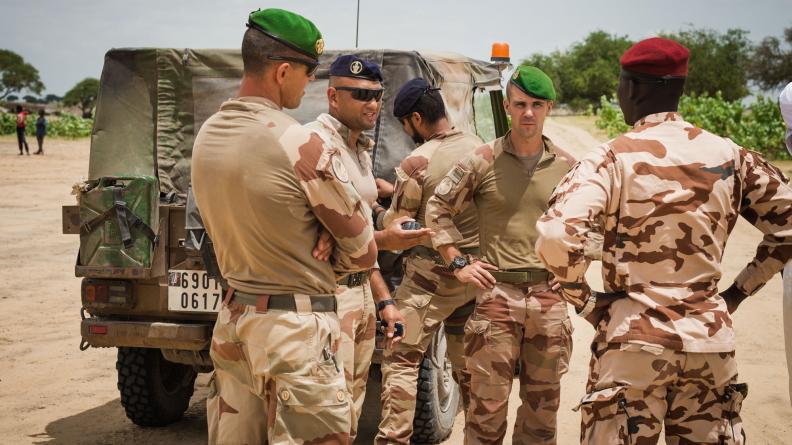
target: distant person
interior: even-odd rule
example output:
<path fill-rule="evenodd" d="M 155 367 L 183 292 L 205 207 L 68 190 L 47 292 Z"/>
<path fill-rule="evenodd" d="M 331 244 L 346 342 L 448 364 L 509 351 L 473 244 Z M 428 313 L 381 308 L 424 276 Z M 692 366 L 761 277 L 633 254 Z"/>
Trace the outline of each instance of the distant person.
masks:
<path fill-rule="evenodd" d="M 16 129 L 19 148 L 19 155 L 23 155 L 23 147 L 24 145 L 24 150 L 29 156 L 29 147 L 25 137 L 27 111 L 24 111 L 21 105 L 16 105 Z"/>
<path fill-rule="evenodd" d="M 785 340 L 789 382 L 789 389 L 790 401 L 792 404 L 792 262 L 787 263 L 783 272 L 783 315 Z M 784 89 L 781 94 L 779 100 L 782 115 L 784 119 L 786 126 L 785 144 L 788 151 L 792 154 L 792 81 Z"/>
<path fill-rule="evenodd" d="M 38 113 L 39 116 L 36 121 L 36 137 L 38 146 L 38 150 L 33 154 L 38 155 L 44 155 L 43 146 L 43 142 L 45 137 L 47 133 L 48 122 L 45 116 L 45 112 L 42 108 Z"/>

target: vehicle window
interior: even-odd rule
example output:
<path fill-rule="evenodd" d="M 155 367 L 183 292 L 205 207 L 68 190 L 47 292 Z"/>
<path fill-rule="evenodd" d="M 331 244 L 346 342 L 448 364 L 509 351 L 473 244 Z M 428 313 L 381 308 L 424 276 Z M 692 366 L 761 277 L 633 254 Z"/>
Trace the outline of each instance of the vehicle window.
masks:
<path fill-rule="evenodd" d="M 474 92 L 473 103 L 474 101 L 474 115 L 476 134 L 484 141 L 490 141 L 496 139 L 494 120 L 494 116 L 489 92 L 478 88 Z"/>

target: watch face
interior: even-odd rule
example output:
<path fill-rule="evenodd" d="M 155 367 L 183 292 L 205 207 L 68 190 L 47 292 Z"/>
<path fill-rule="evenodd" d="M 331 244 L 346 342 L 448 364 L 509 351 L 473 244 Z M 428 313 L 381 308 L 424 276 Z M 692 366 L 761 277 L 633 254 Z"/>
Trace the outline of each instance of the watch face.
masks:
<path fill-rule="evenodd" d="M 452 269 L 459 269 L 464 267 L 468 264 L 464 257 L 455 257 L 451 263 Z"/>

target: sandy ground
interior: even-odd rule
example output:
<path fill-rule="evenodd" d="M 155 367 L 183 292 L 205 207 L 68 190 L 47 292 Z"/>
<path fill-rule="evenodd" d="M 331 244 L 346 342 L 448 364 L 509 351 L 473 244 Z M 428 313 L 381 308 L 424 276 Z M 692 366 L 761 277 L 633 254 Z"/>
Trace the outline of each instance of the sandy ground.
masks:
<path fill-rule="evenodd" d="M 0 300 L 0 443 L 73 444 L 169 443 L 202 444 L 206 442 L 205 398 L 206 374 L 199 377 L 194 398 L 184 420 L 164 429 L 143 429 L 132 424 L 124 415 L 116 388 L 115 349 L 95 349 L 79 352 L 79 280 L 72 275 L 78 244 L 77 235 L 61 235 L 61 205 L 74 203 L 70 186 L 87 174 L 88 141 L 47 140 L 45 144 L 46 156 L 17 156 L 16 139 L 0 136 L 0 247 Z M 787 373 L 783 348 L 780 277 L 776 276 L 755 296 L 745 302 L 735 316 L 738 339 L 737 353 L 741 379 L 750 385 L 750 394 L 742 410 L 751 443 L 768 444 L 792 443 L 792 410 L 787 395 Z M 559 419 L 559 444 L 575 444 L 579 433 L 579 415 L 570 410 L 583 393 L 589 356 L 588 347 L 593 331 L 586 323 L 573 317 L 576 329 L 574 336 L 575 349 L 569 374 L 565 376 Z M 561 146 L 578 155 L 594 145 L 604 136 L 591 130 L 590 122 L 580 118 L 556 118 L 547 123 L 546 132 Z M 726 286 L 752 256 L 761 234 L 742 221 L 737 227 L 727 247 L 723 282 Z M 462 444 L 461 413 L 453 434 L 446 443 Z M 516 384 L 510 399 L 510 419 L 514 419 L 518 399 Z M 597 270 L 591 270 L 591 280 L 598 284 Z"/>

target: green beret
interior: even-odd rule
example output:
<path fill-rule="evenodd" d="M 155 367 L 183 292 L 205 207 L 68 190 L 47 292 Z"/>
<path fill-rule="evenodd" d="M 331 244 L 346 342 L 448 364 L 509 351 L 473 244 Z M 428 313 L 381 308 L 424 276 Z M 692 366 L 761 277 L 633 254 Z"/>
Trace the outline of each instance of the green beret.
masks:
<path fill-rule="evenodd" d="M 264 10 L 260 9 L 250 13 L 247 26 L 255 29 L 282 43 L 290 48 L 316 60 L 324 52 L 324 42 L 321 34 L 317 27 L 309 20 L 297 14 L 281 9 L 270 8 Z"/>
<path fill-rule="evenodd" d="M 513 74 L 510 82 L 525 93 L 535 98 L 555 101 L 557 96 L 552 80 L 542 71 L 538 68 L 526 65 L 522 65 L 517 68 Z"/>

